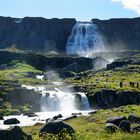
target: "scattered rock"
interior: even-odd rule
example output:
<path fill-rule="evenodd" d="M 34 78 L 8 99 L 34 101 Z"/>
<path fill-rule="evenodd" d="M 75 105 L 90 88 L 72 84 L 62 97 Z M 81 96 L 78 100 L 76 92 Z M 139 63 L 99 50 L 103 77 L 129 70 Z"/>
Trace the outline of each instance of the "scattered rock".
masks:
<path fill-rule="evenodd" d="M 131 130 L 132 133 L 136 133 L 140 132 L 140 126 L 134 126 L 136 127 L 132 127 Z"/>
<path fill-rule="evenodd" d="M 44 128 L 41 128 L 40 133 L 41 135 L 41 133 L 45 133 L 58 134 L 59 133 L 64 129 L 69 133 L 74 133 L 75 131 L 70 125 L 66 124 L 61 121 L 51 121 L 47 123 L 42 127 Z"/>
<path fill-rule="evenodd" d="M 97 113 L 97 110 L 93 111 L 92 111 L 87 114 L 93 114 Z"/>
<path fill-rule="evenodd" d="M 106 122 L 107 123 L 111 123 L 116 125 L 119 126 L 120 122 L 124 120 L 126 120 L 128 119 L 124 116 L 119 116 L 115 117 L 109 117 Z"/>
<path fill-rule="evenodd" d="M 80 116 L 83 114 L 80 112 L 78 113 L 73 113 L 70 115 L 78 116 L 76 115 Z"/>
<path fill-rule="evenodd" d="M 0 130 L 0 140 L 8 140 L 8 135 L 9 131 L 7 130 Z"/>
<path fill-rule="evenodd" d="M 137 116 L 133 114 L 132 114 L 128 116 L 128 120 L 132 123 L 140 123 L 140 116 Z"/>
<path fill-rule="evenodd" d="M 120 122 L 119 127 L 122 131 L 126 132 L 130 132 L 130 127 L 131 125 L 129 121 L 124 120 Z"/>
<path fill-rule="evenodd" d="M 19 120 L 15 118 L 10 118 L 12 119 L 8 119 L 4 121 L 5 126 L 6 125 L 19 124 L 21 122 Z"/>
<path fill-rule="evenodd" d="M 52 119 L 48 118 L 46 119 L 46 123 L 50 121 Z"/>
<path fill-rule="evenodd" d="M 68 117 L 62 120 L 65 121 L 76 118 L 78 117 L 75 115 L 71 115 L 73 116 Z"/>
<path fill-rule="evenodd" d="M 56 120 L 63 117 L 60 113 L 59 115 L 53 117 L 52 120 Z"/>
<path fill-rule="evenodd" d="M 117 131 L 118 129 L 119 131 L 119 127 L 112 123 L 106 123 L 105 128 L 105 130 L 109 133 L 113 133 Z"/>

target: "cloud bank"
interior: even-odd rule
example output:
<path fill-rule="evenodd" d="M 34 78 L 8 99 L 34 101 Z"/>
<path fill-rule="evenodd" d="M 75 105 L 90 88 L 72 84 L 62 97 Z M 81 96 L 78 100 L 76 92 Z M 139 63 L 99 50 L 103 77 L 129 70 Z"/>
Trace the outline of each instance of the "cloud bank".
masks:
<path fill-rule="evenodd" d="M 123 6 L 125 9 L 129 9 L 135 11 L 139 16 L 140 14 L 140 0 L 112 0 L 112 2 L 120 2 Z"/>

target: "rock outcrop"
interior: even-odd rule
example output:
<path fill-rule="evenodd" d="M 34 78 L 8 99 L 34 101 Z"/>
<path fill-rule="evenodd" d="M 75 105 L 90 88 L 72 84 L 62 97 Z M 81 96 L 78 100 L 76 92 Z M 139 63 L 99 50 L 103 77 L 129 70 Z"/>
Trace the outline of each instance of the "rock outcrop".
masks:
<path fill-rule="evenodd" d="M 137 104 L 137 105 L 140 104 L 140 94 L 139 92 L 127 91 L 117 93 L 116 91 L 112 90 L 102 90 L 98 92 L 97 92 L 94 94 L 88 95 L 89 102 L 91 107 L 94 108 L 109 108 L 116 107 L 124 105 Z"/>

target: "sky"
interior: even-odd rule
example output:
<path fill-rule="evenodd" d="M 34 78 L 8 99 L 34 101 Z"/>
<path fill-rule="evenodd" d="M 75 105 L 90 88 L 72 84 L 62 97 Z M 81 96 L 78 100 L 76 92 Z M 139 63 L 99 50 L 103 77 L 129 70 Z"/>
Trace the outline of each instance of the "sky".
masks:
<path fill-rule="evenodd" d="M 129 18 L 136 17 L 140 16 L 140 0 L 1 0 L 0 3 L 0 16 L 6 16 L 22 18 L 26 16 L 33 17 L 57 18 L 75 18 L 78 20 L 90 20 L 96 18 L 102 19 L 119 18 Z"/>

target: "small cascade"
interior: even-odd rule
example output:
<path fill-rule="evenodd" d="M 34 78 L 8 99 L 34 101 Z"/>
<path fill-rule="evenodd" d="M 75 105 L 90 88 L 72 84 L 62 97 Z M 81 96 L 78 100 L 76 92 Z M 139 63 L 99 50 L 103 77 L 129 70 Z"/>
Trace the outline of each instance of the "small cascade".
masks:
<path fill-rule="evenodd" d="M 99 29 L 97 25 L 92 22 L 77 22 L 74 27 L 73 26 L 72 32 L 69 38 L 68 39 L 66 49 L 68 54 L 76 54 L 83 55 L 84 57 L 85 53 L 87 55 L 89 53 L 95 52 L 99 52 L 104 51 L 104 42 Z"/>
<path fill-rule="evenodd" d="M 85 93 L 80 92 L 76 93 L 79 94 L 81 97 L 82 106 L 82 110 L 90 110 L 90 107 L 88 99 Z"/>

